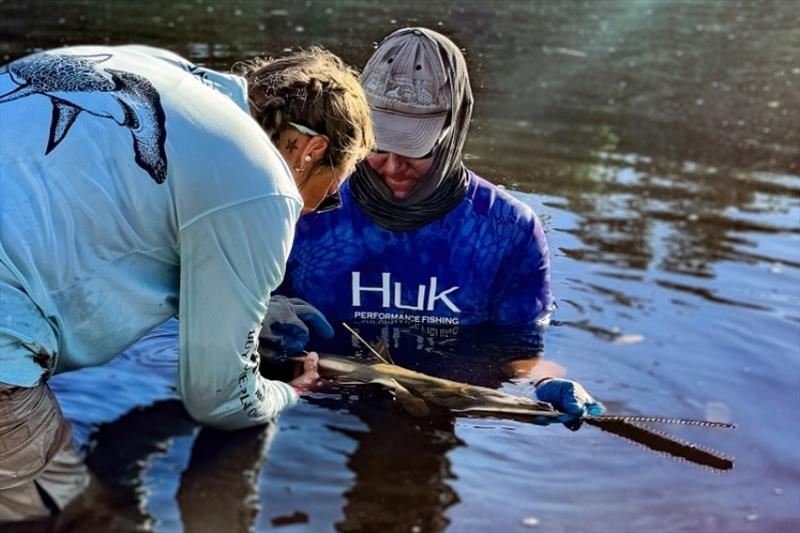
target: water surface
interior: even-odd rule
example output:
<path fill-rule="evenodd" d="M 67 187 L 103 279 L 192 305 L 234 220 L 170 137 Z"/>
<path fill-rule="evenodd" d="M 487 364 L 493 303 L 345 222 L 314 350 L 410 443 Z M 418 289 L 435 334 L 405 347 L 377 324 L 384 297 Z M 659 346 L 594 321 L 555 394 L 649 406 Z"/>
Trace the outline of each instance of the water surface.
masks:
<path fill-rule="evenodd" d="M 358 66 L 370 56 L 373 42 L 399 26 L 421 24 L 446 33 L 464 48 L 477 100 L 467 148 L 468 165 L 533 207 L 545 224 L 553 256 L 553 287 L 559 308 L 546 338 L 546 353 L 616 413 L 728 419 L 739 426 L 734 432 L 673 428 L 678 435 L 737 457 L 734 471 L 720 475 L 646 450 L 592 428 L 539 427 L 510 421 L 410 419 L 379 396 L 346 400 L 337 395 L 318 395 L 284 415 L 274 426 L 234 437 L 200 429 L 187 420 L 173 394 L 170 352 L 136 354 L 105 367 L 60 376 L 52 381 L 95 470 L 113 485 L 116 524 L 122 528 L 136 524 L 161 531 L 228 529 L 454 531 L 525 531 L 535 517 L 540 531 L 796 531 L 800 526 L 800 213 L 800 7 L 795 1 L 425 2 L 136 2 L 65 1 L 20 3 L 0 0 L 0 56 L 5 62 L 36 50 L 68 44 L 137 42 L 167 47 L 205 65 L 227 70 L 238 60 L 292 46 L 324 45 Z M 428 349 L 431 360 L 444 361 L 465 380 L 482 381 L 484 365 L 468 346 Z M 83 516 L 86 530 L 107 528 L 101 504 Z M 507 392 L 531 393 L 525 383 L 504 383 Z M 397 342 L 418 343 L 413 333 L 399 332 Z"/>

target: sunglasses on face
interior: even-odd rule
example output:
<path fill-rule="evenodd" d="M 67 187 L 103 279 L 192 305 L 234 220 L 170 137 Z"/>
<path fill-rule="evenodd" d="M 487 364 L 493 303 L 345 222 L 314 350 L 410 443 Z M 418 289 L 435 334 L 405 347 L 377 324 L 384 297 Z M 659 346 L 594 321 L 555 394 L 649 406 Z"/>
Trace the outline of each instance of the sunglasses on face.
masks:
<path fill-rule="evenodd" d="M 430 150 L 428 153 L 422 156 L 418 157 L 414 157 L 402 156 L 403 158 L 411 160 L 419 161 L 431 158 L 433 156 L 436 146 Z M 374 152 L 374 154 L 381 155 L 387 155 L 393 152 L 377 149 Z"/>
<path fill-rule="evenodd" d="M 340 208 L 342 205 L 340 195 L 338 189 L 336 192 L 326 195 L 317 207 L 312 211 L 315 213 L 322 213 L 331 211 Z"/>
<path fill-rule="evenodd" d="M 334 182 L 336 182 L 336 188 L 333 192 L 329 192 L 322 200 L 317 207 L 311 211 L 315 213 L 322 213 L 331 211 L 340 208 L 342 205 L 339 189 L 341 185 L 335 176 L 335 171 L 332 165 L 331 168 L 331 172 L 334 177 Z M 351 168 L 348 172 L 344 173 L 345 176 L 349 175 L 352 171 Z"/>

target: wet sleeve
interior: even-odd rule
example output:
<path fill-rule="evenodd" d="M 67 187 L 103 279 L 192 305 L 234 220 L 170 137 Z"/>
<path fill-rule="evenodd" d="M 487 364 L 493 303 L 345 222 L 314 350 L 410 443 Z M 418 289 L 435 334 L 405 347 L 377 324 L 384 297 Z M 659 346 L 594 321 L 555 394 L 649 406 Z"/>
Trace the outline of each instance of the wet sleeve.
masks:
<path fill-rule="evenodd" d="M 491 320 L 496 325 L 511 328 L 539 328 L 547 319 L 553 308 L 553 300 L 550 288 L 550 268 L 548 243 L 541 224 L 537 217 L 533 214 L 530 229 L 522 234 L 523 239 L 510 250 L 500 271 Z"/>
<path fill-rule="evenodd" d="M 259 373 L 258 336 L 267 308 L 269 295 L 281 282 L 294 235 L 294 228 L 300 209 L 297 200 L 276 196 L 252 201 L 223 209 L 193 221 L 180 231 L 181 280 L 179 307 L 180 322 L 179 391 L 189 414 L 199 422 L 221 429 L 236 429 L 264 423 L 297 401 L 297 395 L 289 384 L 264 379 Z"/>

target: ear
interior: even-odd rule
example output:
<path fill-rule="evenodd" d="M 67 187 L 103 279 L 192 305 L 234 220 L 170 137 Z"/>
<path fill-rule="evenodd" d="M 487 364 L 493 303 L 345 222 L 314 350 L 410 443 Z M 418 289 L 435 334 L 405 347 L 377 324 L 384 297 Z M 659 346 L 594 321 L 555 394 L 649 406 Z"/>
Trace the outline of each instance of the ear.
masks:
<path fill-rule="evenodd" d="M 310 163 L 315 166 L 320 163 L 327 152 L 330 142 L 327 136 L 319 135 L 310 138 L 303 148 L 300 155 L 302 161 L 306 161 L 308 156 L 310 156 Z"/>

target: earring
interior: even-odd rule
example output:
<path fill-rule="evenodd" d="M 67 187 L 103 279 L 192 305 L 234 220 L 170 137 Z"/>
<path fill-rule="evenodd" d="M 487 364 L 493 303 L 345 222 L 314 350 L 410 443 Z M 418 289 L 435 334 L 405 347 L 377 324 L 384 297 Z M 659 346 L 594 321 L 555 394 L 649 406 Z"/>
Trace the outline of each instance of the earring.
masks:
<path fill-rule="evenodd" d="M 302 172 L 306 169 L 303 167 L 301 167 L 298 165 L 294 167 L 294 170 L 297 172 Z M 312 156 L 311 155 L 307 155 L 304 157 L 304 161 L 309 162 L 312 160 Z"/>

